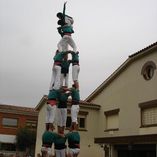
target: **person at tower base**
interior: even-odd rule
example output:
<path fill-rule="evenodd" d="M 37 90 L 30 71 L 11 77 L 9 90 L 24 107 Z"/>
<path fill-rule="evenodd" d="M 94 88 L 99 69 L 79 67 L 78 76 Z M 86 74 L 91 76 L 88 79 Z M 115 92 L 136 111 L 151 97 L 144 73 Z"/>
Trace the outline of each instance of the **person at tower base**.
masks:
<path fill-rule="evenodd" d="M 43 133 L 42 138 L 42 148 L 41 149 L 42 157 L 53 157 L 52 149 L 52 145 L 55 141 L 57 136 L 57 134 L 53 132 L 54 128 L 54 126 L 50 124 L 49 126 L 49 130 L 47 130 Z"/>
<path fill-rule="evenodd" d="M 77 157 L 80 151 L 80 135 L 78 131 L 78 125 L 76 125 L 72 124 L 71 129 L 71 131 L 67 134 L 64 136 L 67 138 L 68 142 L 68 149 L 69 147 L 68 153 L 68 157 Z"/>
<path fill-rule="evenodd" d="M 56 139 L 54 143 L 55 149 L 55 157 L 66 157 L 66 145 L 65 142 L 66 144 L 66 139 L 63 133 L 62 134 L 62 130 L 58 130 L 58 133 Z"/>

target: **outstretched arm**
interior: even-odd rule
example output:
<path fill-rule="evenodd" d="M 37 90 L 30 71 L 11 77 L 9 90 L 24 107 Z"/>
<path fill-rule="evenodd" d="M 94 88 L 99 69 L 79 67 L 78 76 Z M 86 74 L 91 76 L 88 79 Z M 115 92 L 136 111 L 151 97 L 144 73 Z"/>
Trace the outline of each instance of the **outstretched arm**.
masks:
<path fill-rule="evenodd" d="M 63 19 L 65 23 L 65 16 L 66 4 L 68 2 L 64 2 L 63 13 Z"/>

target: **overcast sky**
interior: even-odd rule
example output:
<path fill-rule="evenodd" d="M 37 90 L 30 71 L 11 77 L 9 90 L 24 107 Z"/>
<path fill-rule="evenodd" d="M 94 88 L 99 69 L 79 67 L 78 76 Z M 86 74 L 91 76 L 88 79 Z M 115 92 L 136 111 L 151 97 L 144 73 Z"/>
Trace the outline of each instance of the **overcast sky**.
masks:
<path fill-rule="evenodd" d="M 82 99 L 84 99 L 90 94 L 126 60 L 128 56 L 144 48 L 157 41 L 157 0 L 76 0 L 68 0 L 66 13 L 74 18 L 74 32 L 73 37 L 80 53 L 80 72 L 79 76 L 80 86 L 80 94 Z M 54 53 L 57 48 L 57 44 L 61 38 L 57 31 L 57 20 L 56 13 L 62 11 L 64 0 L 0 0 L 0 103 L 5 104 L 9 104 L 21 106 L 35 107 L 43 96 L 48 94 Z M 72 83 L 70 74 L 70 87 Z"/>

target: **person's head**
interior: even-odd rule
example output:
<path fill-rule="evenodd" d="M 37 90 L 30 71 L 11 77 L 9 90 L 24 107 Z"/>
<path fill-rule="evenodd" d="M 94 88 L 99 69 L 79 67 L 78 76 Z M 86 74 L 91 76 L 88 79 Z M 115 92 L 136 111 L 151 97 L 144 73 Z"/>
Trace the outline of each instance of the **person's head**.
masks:
<path fill-rule="evenodd" d="M 62 26 L 66 24 L 65 23 L 63 20 L 58 20 L 57 24 Z"/>
<path fill-rule="evenodd" d="M 71 129 L 71 131 L 76 130 L 74 131 L 78 130 L 78 124 L 76 122 L 72 122 Z"/>
<path fill-rule="evenodd" d="M 57 48 L 56 53 L 56 54 L 60 52 L 59 51 Z"/>
<path fill-rule="evenodd" d="M 58 12 L 56 16 L 60 19 L 64 18 L 63 17 L 63 13 L 59 12 Z"/>
<path fill-rule="evenodd" d="M 65 55 L 64 56 L 64 60 L 68 60 L 68 54 L 67 54 Z"/>
<path fill-rule="evenodd" d="M 62 93 L 66 92 L 64 90 L 64 86 L 63 86 L 61 87 L 60 88 L 59 92 Z"/>
<path fill-rule="evenodd" d="M 63 127 L 58 126 L 58 134 L 64 134 L 64 132 Z"/>
<path fill-rule="evenodd" d="M 55 129 L 54 125 L 52 124 L 54 123 L 49 123 L 49 130 L 52 131 Z"/>
<path fill-rule="evenodd" d="M 76 88 L 76 84 L 72 84 L 72 87 L 75 88 Z"/>

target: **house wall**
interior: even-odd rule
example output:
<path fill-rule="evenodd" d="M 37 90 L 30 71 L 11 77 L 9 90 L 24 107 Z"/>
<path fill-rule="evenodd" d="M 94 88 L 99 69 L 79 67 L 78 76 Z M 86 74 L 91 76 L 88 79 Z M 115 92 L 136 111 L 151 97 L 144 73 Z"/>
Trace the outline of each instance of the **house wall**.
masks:
<path fill-rule="evenodd" d="M 142 66 L 148 61 L 153 61 L 157 66 L 157 51 L 155 51 L 155 52 L 143 57 L 133 62 L 117 77 L 97 96 L 90 102 L 101 105 L 100 115 L 99 113 L 98 118 L 99 119 L 97 137 L 118 136 L 136 135 L 140 134 L 151 133 L 155 133 L 157 132 L 157 128 L 156 127 L 150 128 L 140 128 L 141 121 L 140 116 L 140 109 L 138 105 L 139 103 L 148 101 L 153 100 L 157 98 L 157 88 L 156 84 L 157 80 L 157 68 L 155 71 L 154 75 L 152 79 L 148 81 L 144 80 L 143 76 L 141 74 Z M 105 120 L 104 111 L 106 111 L 111 110 L 119 108 L 120 109 L 119 116 L 119 130 L 117 131 L 108 132 L 104 132 L 105 126 Z"/>

